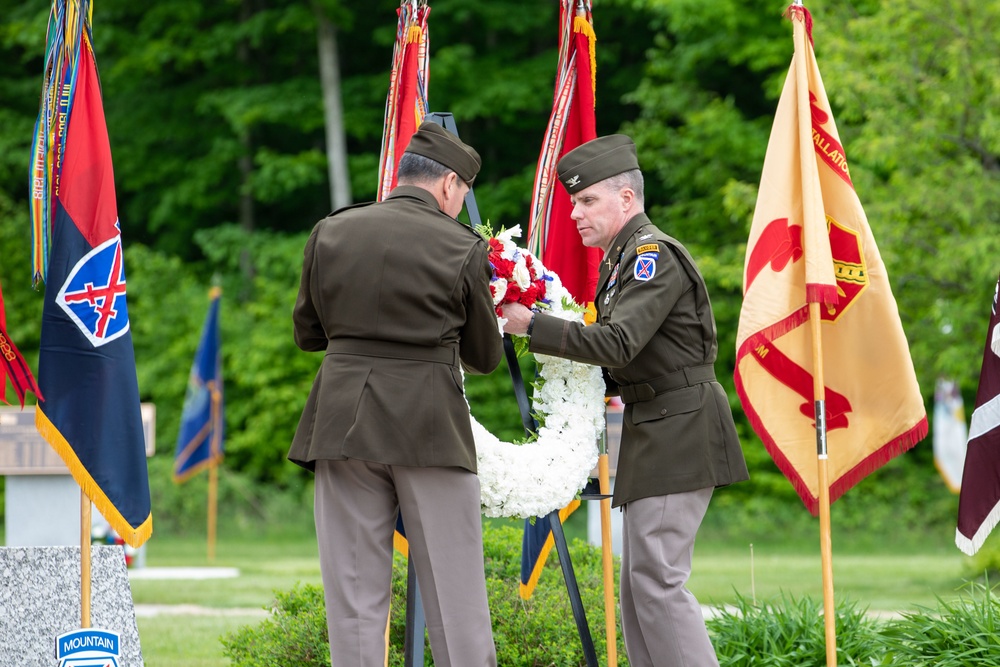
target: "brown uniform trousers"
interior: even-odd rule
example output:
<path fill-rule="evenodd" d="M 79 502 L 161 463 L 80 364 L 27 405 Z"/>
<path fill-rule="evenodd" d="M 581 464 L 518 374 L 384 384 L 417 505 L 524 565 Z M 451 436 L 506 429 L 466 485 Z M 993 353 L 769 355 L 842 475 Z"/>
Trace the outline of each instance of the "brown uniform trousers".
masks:
<path fill-rule="evenodd" d="M 301 284 L 293 315 L 295 340 L 304 351 L 326 351 L 288 455 L 290 460 L 316 472 L 316 521 L 334 667 L 383 664 L 392 556 L 392 538 L 397 508 L 402 516 L 423 597 L 435 664 L 476 667 L 496 664 L 484 580 L 479 490 L 474 439 L 460 369 L 488 374 L 498 365 L 503 350 L 489 290 L 488 246 L 478 234 L 441 212 L 431 194 L 420 188 L 401 185 L 384 202 L 346 208 L 317 223 L 305 247 Z"/>

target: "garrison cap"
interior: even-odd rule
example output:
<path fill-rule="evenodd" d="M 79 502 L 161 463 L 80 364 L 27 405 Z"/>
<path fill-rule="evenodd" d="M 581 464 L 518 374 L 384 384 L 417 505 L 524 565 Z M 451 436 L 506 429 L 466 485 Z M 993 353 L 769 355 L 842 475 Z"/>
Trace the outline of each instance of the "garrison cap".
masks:
<path fill-rule="evenodd" d="M 601 181 L 626 171 L 639 169 L 634 142 L 628 136 L 617 134 L 597 138 L 581 145 L 567 153 L 560 159 L 557 165 L 558 177 L 565 187 L 568 193 L 573 194 Z"/>
<path fill-rule="evenodd" d="M 424 121 L 413 135 L 405 151 L 431 159 L 443 165 L 454 172 L 466 183 L 471 184 L 480 169 L 481 161 L 479 154 L 470 146 L 466 145 L 455 135 L 447 131 L 440 125 L 432 121 Z"/>

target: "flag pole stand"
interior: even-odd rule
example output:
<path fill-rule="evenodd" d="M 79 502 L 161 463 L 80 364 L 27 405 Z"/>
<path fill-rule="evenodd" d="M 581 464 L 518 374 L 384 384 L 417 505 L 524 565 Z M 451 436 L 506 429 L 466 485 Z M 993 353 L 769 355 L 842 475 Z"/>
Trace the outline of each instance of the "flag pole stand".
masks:
<path fill-rule="evenodd" d="M 827 667 L 837 667 L 836 634 L 833 577 L 827 439 L 825 403 L 825 388 L 823 370 L 820 303 L 813 302 L 809 304 L 810 312 L 810 322 L 813 344 L 814 392 L 818 466 L 820 535 Z"/>
<path fill-rule="evenodd" d="M 92 511 L 91 500 L 81 488 L 81 520 L 80 524 L 81 566 L 81 629 L 91 628 L 91 533 Z"/>
<path fill-rule="evenodd" d="M 406 623 L 404 637 L 404 667 L 422 667 L 424 663 L 424 629 L 427 625 L 423 610 L 422 601 L 417 580 L 415 566 L 412 560 L 408 558 L 407 569 L 407 582 Z M 388 664 L 388 636 L 386 646 L 387 646 L 386 667 Z"/>
<path fill-rule="evenodd" d="M 604 600 L 607 667 L 617 667 L 617 651 L 616 618 L 614 596 L 613 561 L 611 529 L 611 507 L 609 471 L 606 433 L 605 429 L 604 446 L 598 460 L 598 468 L 600 492 L 603 497 L 599 500 L 600 505 L 602 544 L 602 557 L 604 588 Z"/>

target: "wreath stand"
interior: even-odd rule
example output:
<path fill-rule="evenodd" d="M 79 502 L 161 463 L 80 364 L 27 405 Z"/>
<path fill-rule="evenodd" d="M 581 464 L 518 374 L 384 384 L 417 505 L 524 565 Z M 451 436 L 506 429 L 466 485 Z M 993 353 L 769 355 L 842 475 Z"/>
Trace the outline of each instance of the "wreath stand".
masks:
<path fill-rule="evenodd" d="M 557 508 L 548 514 L 543 520 L 549 523 L 558 555 L 587 667 L 598 667 L 597 657 L 564 533 Z M 421 667 L 424 663 L 424 638 L 425 620 L 413 563 L 408 558 L 406 617 L 404 647 L 404 667 Z M 505 356 L 526 435 L 532 435 L 539 427 L 530 413 L 530 405 L 511 336 L 505 333 L 504 338 Z M 428 113 L 425 119 L 437 123 L 458 137 L 457 127 L 453 115 L 446 112 Z M 465 198 L 465 204 L 473 228 L 481 224 L 481 218 L 473 191 L 470 189 Z M 591 491 L 597 487 L 592 479 L 581 495 L 581 499 L 589 500 L 609 497 Z"/>

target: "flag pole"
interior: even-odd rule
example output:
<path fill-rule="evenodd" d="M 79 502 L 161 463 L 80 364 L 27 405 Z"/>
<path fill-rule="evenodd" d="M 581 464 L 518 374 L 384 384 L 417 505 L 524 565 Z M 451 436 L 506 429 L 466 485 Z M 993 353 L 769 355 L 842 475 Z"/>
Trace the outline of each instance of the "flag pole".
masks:
<path fill-rule="evenodd" d="M 835 613 L 833 580 L 829 482 L 825 396 L 825 386 L 823 362 L 820 302 L 812 301 L 809 305 L 810 326 L 813 344 L 813 382 L 816 437 L 817 447 L 818 498 L 820 525 L 821 562 L 824 604 L 824 618 L 827 667 L 837 667 Z M 800 90 L 808 90 L 807 74 L 801 65 L 795 69 Z M 794 0 L 793 6 L 804 7 L 802 0 Z"/>
<path fill-rule="evenodd" d="M 823 373 L 820 303 L 812 301 L 809 305 L 813 347 L 814 389 L 819 497 L 820 535 L 827 667 L 837 667 L 835 618 L 832 555 L 827 439 L 825 404 L 825 389 Z"/>
<path fill-rule="evenodd" d="M 598 465 L 599 484 L 602 497 L 600 503 L 602 542 L 602 560 L 603 568 L 607 663 L 608 667 L 617 667 L 617 656 L 616 615 L 615 611 L 614 594 L 613 564 L 610 511 L 611 507 L 607 438 L 605 429 L 603 451 L 599 454 Z"/>
<path fill-rule="evenodd" d="M 207 560 L 212 563 L 215 558 L 217 495 L 218 472 L 216 463 L 212 463 L 209 468 L 208 507 L 208 528 L 207 551 Z"/>
<path fill-rule="evenodd" d="M 81 487 L 81 521 L 80 525 L 81 531 L 80 537 L 81 551 L 81 628 L 90 628 L 91 620 L 91 516 L 92 508 L 91 501 Z"/>
<path fill-rule="evenodd" d="M 212 401 L 212 415 L 213 431 L 211 447 L 211 461 L 209 467 L 208 506 L 207 528 L 208 532 L 207 545 L 207 560 L 212 563 L 215 558 L 217 510 L 218 464 L 219 440 L 221 436 L 221 424 L 219 424 L 221 395 L 217 388 L 216 381 L 211 381 L 210 386 Z"/>

